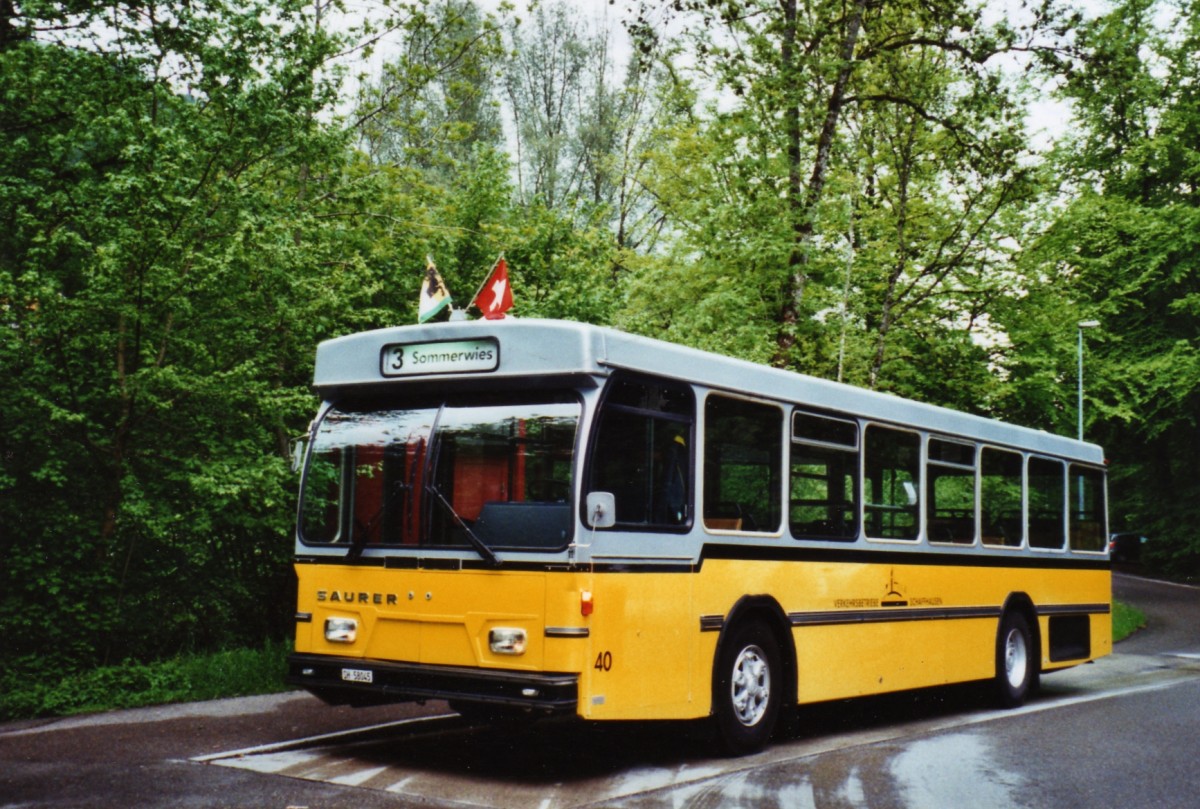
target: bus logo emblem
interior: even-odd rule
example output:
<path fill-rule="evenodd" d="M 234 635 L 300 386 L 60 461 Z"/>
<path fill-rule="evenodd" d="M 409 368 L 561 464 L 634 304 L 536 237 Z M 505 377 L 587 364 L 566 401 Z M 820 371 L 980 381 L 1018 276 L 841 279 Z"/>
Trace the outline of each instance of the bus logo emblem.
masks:
<path fill-rule="evenodd" d="M 886 585 L 888 589 L 886 596 L 880 603 L 880 607 L 901 607 L 908 606 L 908 602 L 899 590 L 902 585 L 894 579 L 894 567 L 890 573 L 888 585 Z"/>

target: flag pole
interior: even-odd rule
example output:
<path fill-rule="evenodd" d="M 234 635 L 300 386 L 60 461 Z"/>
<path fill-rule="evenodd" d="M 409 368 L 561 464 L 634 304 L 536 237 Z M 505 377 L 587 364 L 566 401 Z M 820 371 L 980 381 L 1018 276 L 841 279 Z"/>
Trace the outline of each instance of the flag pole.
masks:
<path fill-rule="evenodd" d="M 447 302 L 446 307 L 449 311 L 449 320 L 453 321 L 466 319 L 466 313 L 465 309 L 456 309 L 453 304 L 453 299 L 448 288 L 445 284 L 444 279 L 440 279 L 440 272 L 439 277 L 446 292 L 447 296 Z M 436 272 L 436 266 L 432 258 L 431 254 L 427 254 L 427 266 L 433 266 Z"/>

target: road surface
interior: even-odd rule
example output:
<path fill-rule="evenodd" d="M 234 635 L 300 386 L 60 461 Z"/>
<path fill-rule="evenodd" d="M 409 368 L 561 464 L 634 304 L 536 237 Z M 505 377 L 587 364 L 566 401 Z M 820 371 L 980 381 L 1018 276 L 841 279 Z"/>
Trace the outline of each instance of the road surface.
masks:
<path fill-rule="evenodd" d="M 705 725 L 680 723 L 597 725 L 549 723 L 499 728 L 473 726 L 436 704 L 363 710 L 327 707 L 298 693 L 0 725 L 0 809 L 12 807 L 405 807 L 409 806 L 616 807 L 713 806 L 862 807 L 1177 807 L 1194 805 L 1200 786 L 1200 742 L 1194 726 L 1200 711 L 1200 590 L 1115 575 L 1114 595 L 1147 611 L 1149 626 L 1098 663 L 1044 677 L 1041 696 L 1016 712 L 992 710 L 989 691 L 974 686 L 937 689 L 810 707 L 799 710 L 795 729 L 760 754 L 740 759 L 712 758 Z"/>

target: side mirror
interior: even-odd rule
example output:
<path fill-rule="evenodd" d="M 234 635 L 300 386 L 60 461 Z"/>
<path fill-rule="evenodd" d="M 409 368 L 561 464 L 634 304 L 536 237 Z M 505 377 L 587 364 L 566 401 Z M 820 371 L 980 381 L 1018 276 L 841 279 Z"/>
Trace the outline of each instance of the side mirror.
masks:
<path fill-rule="evenodd" d="M 291 467 L 293 472 L 298 472 L 302 469 L 307 445 L 307 437 L 292 439 Z"/>
<path fill-rule="evenodd" d="M 595 529 L 612 527 L 615 523 L 615 498 L 613 494 L 608 492 L 590 492 L 586 498 L 587 520 L 588 526 Z"/>

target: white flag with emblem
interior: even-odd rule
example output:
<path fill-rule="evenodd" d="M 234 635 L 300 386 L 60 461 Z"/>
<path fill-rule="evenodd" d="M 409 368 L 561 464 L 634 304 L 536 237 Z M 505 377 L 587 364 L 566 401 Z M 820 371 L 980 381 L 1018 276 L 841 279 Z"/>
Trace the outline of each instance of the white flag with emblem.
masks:
<path fill-rule="evenodd" d="M 421 288 L 418 315 L 418 323 L 424 323 L 436 315 L 451 304 L 452 298 L 435 266 L 431 257 L 427 257 L 427 266 Z"/>

